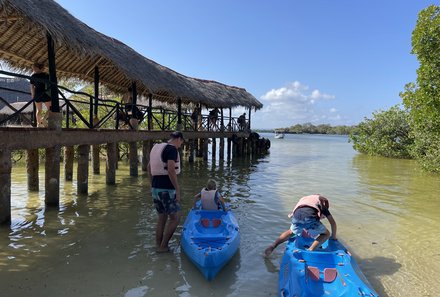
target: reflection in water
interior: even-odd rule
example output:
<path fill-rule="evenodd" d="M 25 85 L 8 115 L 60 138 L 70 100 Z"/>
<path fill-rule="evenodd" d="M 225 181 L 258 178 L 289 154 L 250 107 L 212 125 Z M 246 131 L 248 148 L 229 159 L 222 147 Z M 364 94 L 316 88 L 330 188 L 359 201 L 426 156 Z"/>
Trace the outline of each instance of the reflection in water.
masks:
<path fill-rule="evenodd" d="M 413 161 L 387 159 L 360 155 L 353 151 L 346 137 L 287 135 L 284 140 L 273 140 L 270 155 L 264 157 L 235 159 L 230 162 L 208 161 L 184 162 L 180 179 L 183 197 L 183 220 L 192 204 L 194 195 L 205 185 L 208 178 L 216 179 L 222 192 L 233 206 L 241 231 L 240 251 L 212 282 L 208 282 L 181 251 L 179 244 L 181 226 L 170 243 L 173 252 L 166 254 L 156 254 L 154 244 L 156 214 L 151 201 L 148 176 L 141 172 L 139 177 L 130 177 L 127 164 L 120 162 L 115 186 L 105 186 L 105 174 L 90 176 L 88 195 L 76 195 L 76 182 L 61 181 L 61 199 L 59 209 L 44 208 L 44 191 L 28 192 L 26 188 L 26 168 L 13 167 L 12 186 L 12 223 L 10 228 L 0 228 L 0 296 L 122 296 L 126 297 L 163 296 L 276 296 L 278 275 L 283 248 L 279 247 L 269 259 L 264 259 L 261 254 L 280 232 L 289 227 L 288 214 L 300 196 L 312 193 L 322 193 L 330 198 L 332 212 L 338 224 L 339 237 L 355 256 L 363 272 L 381 296 L 436 296 L 440 288 L 435 276 L 440 274 L 440 255 L 435 248 L 440 220 L 438 213 L 440 199 L 437 194 L 440 185 L 438 177 L 421 172 Z M 44 189 L 44 180 L 40 180 L 40 189 Z"/>

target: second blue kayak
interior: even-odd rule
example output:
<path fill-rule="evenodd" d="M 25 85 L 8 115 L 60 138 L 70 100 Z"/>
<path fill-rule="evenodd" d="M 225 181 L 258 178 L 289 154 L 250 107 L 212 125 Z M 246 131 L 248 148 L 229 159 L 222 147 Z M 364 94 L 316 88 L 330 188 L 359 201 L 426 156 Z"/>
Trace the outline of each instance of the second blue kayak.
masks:
<path fill-rule="evenodd" d="M 240 239 L 239 228 L 237 220 L 231 211 L 215 211 L 192 209 L 189 213 L 183 226 L 181 241 L 182 249 L 202 273 L 207 280 L 212 280 L 226 263 L 230 260 L 237 251 L 239 247 Z"/>

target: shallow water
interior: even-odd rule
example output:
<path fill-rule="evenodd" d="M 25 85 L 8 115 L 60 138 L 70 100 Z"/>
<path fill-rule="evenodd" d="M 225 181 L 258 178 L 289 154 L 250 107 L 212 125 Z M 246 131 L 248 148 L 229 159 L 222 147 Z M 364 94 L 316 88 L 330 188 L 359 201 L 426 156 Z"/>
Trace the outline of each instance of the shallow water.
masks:
<path fill-rule="evenodd" d="M 274 139 L 269 133 L 272 143 L 269 155 L 261 158 L 233 160 L 230 164 L 198 161 L 192 164 L 186 163 L 179 181 L 183 187 L 184 215 L 188 212 L 194 194 L 202 188 L 209 176 L 216 178 L 222 191 L 232 204 L 241 229 L 240 251 L 212 282 L 207 282 L 181 251 L 179 245 L 180 227 L 171 243 L 173 253 L 157 255 L 154 246 L 155 214 L 149 193 L 149 182 L 146 174 L 141 172 L 139 177 L 129 177 L 128 167 L 120 161 L 116 186 L 105 186 L 105 174 L 90 176 L 88 195 L 77 196 L 75 182 L 61 182 L 61 204 L 59 209 L 44 208 L 44 192 L 28 192 L 26 188 L 26 168 L 17 166 L 13 168 L 12 187 L 12 228 L 0 228 L 0 296 L 121 296 L 125 297 L 166 296 L 277 296 L 278 269 L 284 248 L 279 247 L 269 259 L 262 258 L 262 251 L 290 224 L 287 215 L 299 197 L 313 193 L 320 193 L 329 197 L 332 213 L 338 224 L 338 236 L 356 256 L 363 272 L 380 296 L 437 296 L 440 288 L 437 278 L 440 273 L 440 253 L 435 248 L 440 220 L 438 188 L 440 190 L 440 178 L 420 171 L 415 162 L 407 160 L 396 160 L 360 155 L 353 151 L 346 137 L 324 136 L 286 135 L 285 139 Z M 44 181 L 41 177 L 40 189 L 44 189 Z"/>

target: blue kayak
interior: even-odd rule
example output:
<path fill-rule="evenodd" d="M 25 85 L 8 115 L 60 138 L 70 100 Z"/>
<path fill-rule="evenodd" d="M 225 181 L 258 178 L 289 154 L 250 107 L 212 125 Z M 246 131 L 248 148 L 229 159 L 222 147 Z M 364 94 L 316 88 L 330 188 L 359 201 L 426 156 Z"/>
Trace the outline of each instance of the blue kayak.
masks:
<path fill-rule="evenodd" d="M 193 209 L 189 212 L 184 224 L 181 239 L 182 249 L 202 273 L 207 280 L 212 280 L 226 263 L 232 258 L 239 248 L 240 238 L 238 222 L 231 211 L 224 211 L 220 210 L 216 211 Z"/>
<path fill-rule="evenodd" d="M 359 297 L 363 296 L 378 297 L 378 295 L 372 288 L 361 271 L 354 259 L 341 242 L 332 240 L 326 241 L 321 247 L 311 252 L 306 249 L 312 244 L 313 239 L 300 236 L 294 237 L 288 241 L 284 255 L 282 259 L 279 275 L 279 297 L 314 297 L 322 296 L 345 297 Z"/>

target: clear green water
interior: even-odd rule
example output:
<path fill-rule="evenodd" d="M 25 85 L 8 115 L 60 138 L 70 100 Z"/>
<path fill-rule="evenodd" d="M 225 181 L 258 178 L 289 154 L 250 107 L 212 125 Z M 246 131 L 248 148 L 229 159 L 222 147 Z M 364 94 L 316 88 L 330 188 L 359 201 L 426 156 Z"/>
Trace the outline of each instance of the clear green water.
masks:
<path fill-rule="evenodd" d="M 269 155 L 255 160 L 234 160 L 229 164 L 208 163 L 198 160 L 193 164 L 186 163 L 179 182 L 183 185 L 184 217 L 191 204 L 193 195 L 203 187 L 208 177 L 216 178 L 224 194 L 229 198 L 241 228 L 241 242 L 240 251 L 212 282 L 207 282 L 179 249 L 180 228 L 171 243 L 172 254 L 155 254 L 154 237 L 156 215 L 151 203 L 148 176 L 140 171 L 140 177 L 129 177 L 128 166 L 119 163 L 116 186 L 105 186 L 105 174 L 90 176 L 88 196 L 77 196 L 75 181 L 61 184 L 61 205 L 59 209 L 45 209 L 44 204 L 44 192 L 28 193 L 26 187 L 26 168 L 13 167 L 12 188 L 12 228 L 0 228 L 0 296 L 73 296 L 121 296 L 125 297 L 164 296 L 276 296 L 279 265 L 284 248 L 280 246 L 269 259 L 262 258 L 262 252 L 278 234 L 289 227 L 288 213 L 301 196 L 313 193 L 321 193 L 330 199 L 332 212 L 338 224 L 338 236 L 356 256 L 362 270 L 380 296 L 439 296 L 440 253 L 437 249 L 440 220 L 440 177 L 421 172 L 414 161 L 389 159 L 359 155 L 353 150 L 345 137 L 289 135 L 279 141 L 269 134 L 272 144 Z M 44 189 L 44 181 L 42 177 L 40 188 Z"/>

